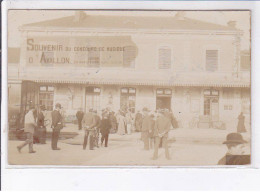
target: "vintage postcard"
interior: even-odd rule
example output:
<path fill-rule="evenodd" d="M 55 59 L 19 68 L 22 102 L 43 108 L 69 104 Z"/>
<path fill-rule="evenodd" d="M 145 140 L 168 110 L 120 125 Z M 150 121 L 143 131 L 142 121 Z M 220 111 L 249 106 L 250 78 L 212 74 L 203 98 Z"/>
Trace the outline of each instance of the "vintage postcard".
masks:
<path fill-rule="evenodd" d="M 169 11 L 67 10 L 8 10 L 8 144 L 8 165 L 107 166 L 204 166 L 251 165 L 251 84 L 250 73 L 251 69 L 250 52 L 250 11 L 179 11 Z"/>

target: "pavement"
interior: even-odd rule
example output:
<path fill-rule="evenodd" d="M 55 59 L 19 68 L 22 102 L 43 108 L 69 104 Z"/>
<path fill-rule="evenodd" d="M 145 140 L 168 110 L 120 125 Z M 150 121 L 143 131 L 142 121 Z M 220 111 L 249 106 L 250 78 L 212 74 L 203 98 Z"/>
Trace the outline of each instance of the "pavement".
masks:
<path fill-rule="evenodd" d="M 78 133 L 79 135 L 74 138 L 60 140 L 58 146 L 62 149 L 58 151 L 51 150 L 50 140 L 47 140 L 47 144 L 34 144 L 35 154 L 28 154 L 28 147 L 25 147 L 22 151 L 22 153 L 18 153 L 16 146 L 22 143 L 19 141 L 8 141 L 8 160 L 9 164 L 22 165 L 58 165 L 91 166 L 153 166 L 157 167 L 162 166 L 206 166 L 216 165 L 218 161 L 227 151 L 226 146 L 222 144 L 226 137 L 231 131 L 212 129 L 179 129 L 171 130 L 169 136 L 169 149 L 171 157 L 171 160 L 167 160 L 165 157 L 163 148 L 159 149 L 159 156 L 158 160 L 152 160 L 153 152 L 153 148 L 148 151 L 143 149 L 143 143 L 140 138 L 141 134 L 137 132 L 135 132 L 130 135 L 126 135 L 110 134 L 109 139 L 108 147 L 94 148 L 96 150 L 82 149 L 83 133 L 78 131 L 77 126 L 73 125 L 67 125 L 63 131 L 73 131 Z M 242 135 L 249 143 L 247 144 L 248 152 L 250 152 L 250 133 L 248 132 Z"/>

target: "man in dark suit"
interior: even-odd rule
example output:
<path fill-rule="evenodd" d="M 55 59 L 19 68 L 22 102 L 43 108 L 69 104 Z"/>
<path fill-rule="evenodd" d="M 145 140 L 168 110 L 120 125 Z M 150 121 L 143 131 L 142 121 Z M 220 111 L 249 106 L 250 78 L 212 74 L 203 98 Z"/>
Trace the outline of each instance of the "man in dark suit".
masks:
<path fill-rule="evenodd" d="M 246 154 L 245 151 L 245 143 L 246 145 L 247 141 L 245 141 L 240 133 L 231 133 L 227 135 L 226 139 L 227 140 L 223 142 L 227 147 L 227 153 L 219 160 L 218 165 L 241 165 L 250 164 L 250 154 Z"/>
<path fill-rule="evenodd" d="M 46 128 L 44 123 L 45 119 L 44 113 L 43 113 L 46 109 L 44 105 L 43 105 L 39 107 L 41 108 L 40 109 L 38 113 L 37 122 L 37 127 L 39 142 L 41 144 L 45 144 L 46 142 Z"/>
<path fill-rule="evenodd" d="M 51 142 L 52 148 L 54 150 L 59 150 L 61 149 L 57 147 L 57 145 L 59 137 L 60 131 L 63 127 L 62 120 L 62 116 L 60 112 L 61 108 L 61 104 L 59 103 L 58 102 L 55 106 L 55 110 L 52 113 L 52 128 L 53 130 Z"/>
<path fill-rule="evenodd" d="M 78 122 L 78 129 L 81 130 L 82 128 L 82 121 L 84 114 L 84 113 L 81 108 L 77 111 L 76 115 Z"/>

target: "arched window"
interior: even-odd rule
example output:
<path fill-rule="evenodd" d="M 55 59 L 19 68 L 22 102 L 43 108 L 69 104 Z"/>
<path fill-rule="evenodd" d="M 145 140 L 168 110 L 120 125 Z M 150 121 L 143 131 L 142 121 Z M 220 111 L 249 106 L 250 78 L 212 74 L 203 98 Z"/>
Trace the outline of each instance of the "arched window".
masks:
<path fill-rule="evenodd" d="M 159 48 L 159 69 L 170 69 L 171 67 L 171 62 L 172 64 L 171 57 L 172 59 L 171 54 L 171 48 L 169 47 L 163 47 Z"/>

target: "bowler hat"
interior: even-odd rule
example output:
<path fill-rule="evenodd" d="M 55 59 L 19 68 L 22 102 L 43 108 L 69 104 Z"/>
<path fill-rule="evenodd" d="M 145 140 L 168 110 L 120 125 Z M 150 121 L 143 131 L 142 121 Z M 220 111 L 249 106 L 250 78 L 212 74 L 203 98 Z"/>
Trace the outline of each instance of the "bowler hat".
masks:
<path fill-rule="evenodd" d="M 46 110 L 46 109 L 45 105 L 41 105 L 40 108 L 42 110 Z"/>
<path fill-rule="evenodd" d="M 237 133 L 231 133 L 227 135 L 226 139 L 227 140 L 222 143 L 224 144 L 241 144 L 246 143 L 248 142 L 244 140 L 241 134 Z"/>
<path fill-rule="evenodd" d="M 60 103 L 56 103 L 55 107 L 57 108 L 61 108 L 61 104 Z"/>

